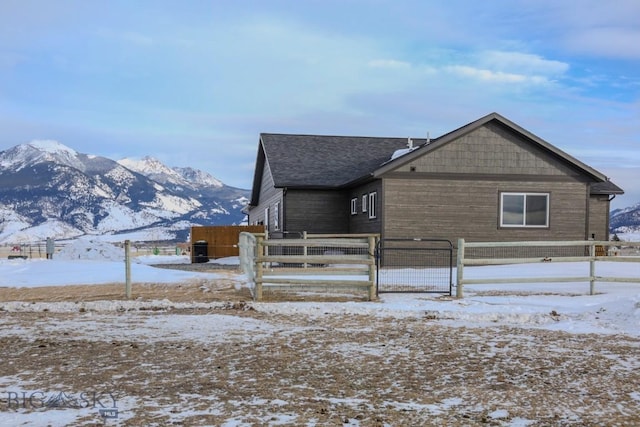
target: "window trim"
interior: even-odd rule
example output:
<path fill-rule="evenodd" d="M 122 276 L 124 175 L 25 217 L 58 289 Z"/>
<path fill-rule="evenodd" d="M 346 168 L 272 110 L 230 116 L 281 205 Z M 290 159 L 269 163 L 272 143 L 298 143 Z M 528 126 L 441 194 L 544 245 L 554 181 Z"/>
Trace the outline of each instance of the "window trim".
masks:
<path fill-rule="evenodd" d="M 376 219 L 377 215 L 376 214 L 376 208 L 377 192 L 373 191 L 375 192 L 370 192 L 368 196 L 369 200 L 368 213 L 368 218 L 371 219 Z"/>
<path fill-rule="evenodd" d="M 351 209 L 351 215 L 357 215 L 357 197 L 355 197 L 351 199 L 351 205 L 350 203 Z"/>
<path fill-rule="evenodd" d="M 546 192 L 500 192 L 499 203 L 499 224 L 500 228 L 517 228 L 540 229 L 550 228 L 550 193 Z M 544 196 L 546 200 L 545 224 L 541 225 L 527 225 L 527 198 L 530 196 Z M 523 201 L 522 224 L 504 224 L 504 196 L 523 196 Z"/>
<path fill-rule="evenodd" d="M 363 194 L 362 197 L 362 213 L 367 213 L 368 197 L 368 195 L 367 194 Z"/>

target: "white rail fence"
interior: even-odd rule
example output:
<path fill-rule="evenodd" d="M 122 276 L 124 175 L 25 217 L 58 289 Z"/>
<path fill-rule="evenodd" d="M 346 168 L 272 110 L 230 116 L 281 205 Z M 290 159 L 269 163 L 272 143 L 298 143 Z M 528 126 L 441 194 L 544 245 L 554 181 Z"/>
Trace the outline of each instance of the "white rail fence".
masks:
<path fill-rule="evenodd" d="M 640 256 L 628 256 L 610 253 L 611 246 L 640 247 L 640 242 L 617 242 L 588 240 L 584 241 L 531 241 L 509 242 L 467 242 L 463 239 L 459 239 L 457 253 L 457 278 L 456 297 L 462 298 L 464 285 L 485 284 L 540 283 L 573 282 L 590 282 L 589 294 L 595 295 L 595 282 L 640 283 L 640 269 L 637 277 L 609 277 L 596 275 L 596 262 L 640 263 Z M 589 262 L 589 271 L 583 276 L 537 277 L 527 277 L 468 279 L 464 279 L 464 269 L 468 266 L 478 266 L 535 263 L 545 264 L 559 262 Z M 576 253 L 585 248 L 586 255 L 582 256 L 569 256 L 505 257 L 501 258 L 471 257 L 467 256 L 467 250 L 474 248 L 510 248 L 514 251 L 532 247 L 548 247 L 553 254 L 552 248 L 573 247 Z"/>
<path fill-rule="evenodd" d="M 254 284 L 252 292 L 255 301 L 262 301 L 264 288 L 271 290 L 296 291 L 314 290 L 320 288 L 324 290 L 364 290 L 369 300 L 375 299 L 375 246 L 377 242 L 377 235 L 354 235 L 344 234 L 327 235 L 305 234 L 299 239 L 270 239 L 264 234 L 257 234 L 242 232 L 239 239 L 240 268 Z"/>

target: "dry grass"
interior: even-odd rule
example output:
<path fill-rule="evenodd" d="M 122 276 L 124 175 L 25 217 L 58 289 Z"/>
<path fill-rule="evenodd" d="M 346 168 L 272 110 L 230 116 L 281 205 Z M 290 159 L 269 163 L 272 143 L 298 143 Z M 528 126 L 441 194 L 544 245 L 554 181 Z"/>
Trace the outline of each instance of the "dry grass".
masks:
<path fill-rule="evenodd" d="M 214 281 L 206 280 L 189 282 L 178 284 L 164 284 L 136 283 L 132 285 L 132 299 L 140 300 L 157 300 L 168 299 L 175 302 L 204 302 L 234 300 L 251 300 L 252 298 L 247 288 L 236 289 L 236 283 L 231 279 L 219 279 Z M 124 283 L 118 284 L 88 285 L 74 285 L 28 288 L 0 288 L 0 302 L 14 301 L 37 302 L 60 302 L 65 301 L 70 302 L 109 300 L 126 300 Z"/>
<path fill-rule="evenodd" d="M 367 315 L 332 315 L 320 316 L 269 314 L 253 309 L 247 289 L 237 290 L 231 280 L 177 285 L 134 285 L 135 298 L 181 301 L 229 301 L 228 310 L 184 310 L 107 313 L 0 312 L 0 391 L 28 386 L 29 390 L 107 390 L 116 394 L 121 417 L 106 425 L 139 426 L 263 425 L 370 426 L 440 425 L 457 426 L 491 425 L 570 426 L 627 426 L 640 425 L 640 341 L 629 337 L 592 335 L 503 327 L 487 328 L 447 327 L 427 318 L 393 319 Z M 29 289 L 0 289 L 0 300 L 49 301 L 93 301 L 101 299 L 123 299 L 122 284 Z M 209 333 L 220 328 L 221 339 L 202 340 L 185 326 L 183 337 L 160 327 L 153 333 L 126 335 L 140 324 L 177 324 L 196 315 L 196 326 Z M 94 413 L 78 418 L 75 425 L 103 425 Z M 238 330 L 229 329 L 226 319 L 238 323 Z M 0 412 L 6 409 L 7 401 L 0 395 Z M 241 326 L 246 320 L 256 327 Z"/>

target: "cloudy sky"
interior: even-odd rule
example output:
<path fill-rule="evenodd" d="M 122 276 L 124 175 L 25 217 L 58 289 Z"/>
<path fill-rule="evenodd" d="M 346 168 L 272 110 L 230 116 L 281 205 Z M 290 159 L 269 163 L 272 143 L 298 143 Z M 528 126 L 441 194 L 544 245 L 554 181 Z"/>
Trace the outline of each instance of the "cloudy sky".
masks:
<path fill-rule="evenodd" d="M 229 185 L 250 189 L 259 132 L 389 136 L 435 137 L 495 111 L 607 175 L 628 193 L 613 201 L 614 208 L 640 203 L 640 2 L 636 0 L 495 0 L 491 1 L 355 0 L 138 0 L 39 0 L 1 0 L 0 5 L 0 150 L 36 139 L 54 139 L 80 152 L 113 158 L 154 156 L 171 166 L 194 166 L 210 173 Z"/>

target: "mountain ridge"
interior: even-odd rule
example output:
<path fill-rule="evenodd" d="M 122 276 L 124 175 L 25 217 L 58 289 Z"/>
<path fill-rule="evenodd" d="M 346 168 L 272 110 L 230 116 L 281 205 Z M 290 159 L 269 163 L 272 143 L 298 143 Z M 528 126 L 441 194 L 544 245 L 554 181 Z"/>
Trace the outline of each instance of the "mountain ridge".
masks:
<path fill-rule="evenodd" d="M 149 155 L 139 160 L 127 158 L 116 161 L 105 157 L 80 153 L 56 141 L 38 140 L 19 145 L 0 152 L 0 244 L 42 240 L 48 237 L 63 239 L 94 235 L 135 233 L 142 240 L 186 240 L 191 226 L 202 225 L 230 225 L 242 223 L 245 219 L 243 209 L 248 201 L 249 191 L 229 186 L 207 173 L 190 167 L 171 168 Z"/>

